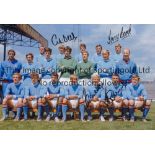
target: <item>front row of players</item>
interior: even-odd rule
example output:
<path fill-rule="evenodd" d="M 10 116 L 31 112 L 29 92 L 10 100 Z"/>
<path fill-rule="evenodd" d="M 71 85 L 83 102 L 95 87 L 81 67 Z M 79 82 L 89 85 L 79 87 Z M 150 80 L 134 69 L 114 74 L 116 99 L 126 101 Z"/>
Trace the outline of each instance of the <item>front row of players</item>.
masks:
<path fill-rule="evenodd" d="M 127 121 L 127 115 L 131 122 L 134 122 L 135 118 L 134 113 L 134 108 L 139 108 L 143 112 L 142 119 L 145 123 L 146 117 L 150 109 L 151 101 L 147 99 L 147 94 L 144 86 L 140 83 L 140 79 L 137 75 L 133 75 L 132 82 L 125 87 L 119 82 L 119 75 L 112 75 L 112 81 L 111 85 L 104 87 L 100 81 L 100 77 L 96 74 L 92 75 L 91 81 L 87 87 L 85 88 L 78 83 L 78 79 L 76 75 L 70 75 L 70 81 L 67 86 L 62 85 L 58 81 L 58 77 L 57 73 L 52 74 L 51 81 L 47 86 L 43 85 L 39 82 L 39 75 L 35 73 L 31 74 L 32 85 L 25 87 L 21 80 L 21 76 L 18 72 L 13 75 L 13 83 L 8 85 L 5 93 L 5 97 L 2 104 L 2 108 L 3 118 L 0 120 L 2 121 L 7 119 L 9 114 L 9 110 L 16 111 L 15 118 L 14 120 L 17 121 L 21 119 L 21 116 L 23 116 L 23 121 L 28 119 L 30 116 L 30 109 L 32 112 L 31 117 L 35 116 L 35 112 L 38 111 L 38 116 L 37 121 L 42 121 L 44 112 L 46 112 L 46 121 L 49 121 L 51 118 L 51 110 L 54 109 L 54 118 L 57 123 L 61 117 L 63 122 L 67 120 L 67 111 L 71 109 L 75 109 L 79 111 L 79 118 L 81 121 L 85 121 L 85 110 L 88 114 L 87 121 L 92 121 L 92 114 L 93 109 L 97 109 L 99 112 L 99 117 L 101 121 L 105 121 L 104 113 L 107 111 L 109 112 L 109 121 L 113 121 L 115 109 L 121 109 L 122 113 L 122 120 Z"/>

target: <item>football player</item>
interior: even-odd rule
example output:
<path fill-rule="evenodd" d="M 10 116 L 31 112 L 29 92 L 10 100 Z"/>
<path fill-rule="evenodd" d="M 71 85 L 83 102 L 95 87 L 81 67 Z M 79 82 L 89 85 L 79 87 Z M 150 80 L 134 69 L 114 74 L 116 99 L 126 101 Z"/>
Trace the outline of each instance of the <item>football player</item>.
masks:
<path fill-rule="evenodd" d="M 2 86 L 3 92 L 3 96 L 5 92 L 5 90 L 8 84 L 13 82 L 13 79 L 12 78 L 14 73 L 20 73 L 21 67 L 22 69 L 22 64 L 17 60 L 15 58 L 16 53 L 15 52 L 13 49 L 9 49 L 11 50 L 8 50 L 8 60 L 3 61 L 1 64 L 1 78 L 3 79 L 2 83 L 3 82 Z"/>
<path fill-rule="evenodd" d="M 85 106 L 85 101 L 83 97 L 83 94 L 84 90 L 82 86 L 78 84 L 78 79 L 76 75 L 71 75 L 70 78 L 70 85 L 65 87 L 64 90 L 64 94 L 65 98 L 63 99 L 62 110 L 63 118 L 62 120 L 63 122 L 66 121 L 66 113 L 68 109 L 68 108 L 73 109 L 79 109 L 80 113 L 80 120 L 83 122 L 85 122 L 84 118 Z"/>
<path fill-rule="evenodd" d="M 41 72 L 42 76 L 41 74 L 42 79 L 41 83 L 44 85 L 46 85 L 50 82 L 51 76 L 52 73 L 57 71 L 57 66 L 56 61 L 52 56 L 52 49 L 48 48 L 45 48 L 45 58 L 43 62 L 41 64 L 42 69 Z"/>
<path fill-rule="evenodd" d="M 140 81 L 140 77 L 137 75 L 133 75 L 132 78 L 132 83 L 127 85 L 126 90 L 127 94 L 127 98 L 129 101 L 129 107 L 130 121 L 133 122 L 134 122 L 135 118 L 134 113 L 134 108 L 141 108 L 143 110 L 142 121 L 146 122 L 147 121 L 146 118 L 149 111 L 151 105 L 151 101 L 148 99 L 146 90 L 143 85 Z"/>
<path fill-rule="evenodd" d="M 127 84 L 131 83 L 131 81 L 132 75 L 136 74 L 138 75 L 137 67 L 135 63 L 130 59 L 130 49 L 126 48 L 125 48 L 123 52 L 123 59 L 119 61 L 116 65 L 116 68 L 115 73 L 119 75 L 120 79 L 120 82 L 124 85 L 126 86 Z"/>
<path fill-rule="evenodd" d="M 112 75 L 115 71 L 115 64 L 113 60 L 111 59 L 110 58 L 110 51 L 108 50 L 102 50 L 102 54 L 103 58 L 102 61 L 97 62 L 97 71 L 100 76 L 101 80 L 101 82 L 105 85 L 109 85 L 113 82 L 111 81 Z"/>
<path fill-rule="evenodd" d="M 27 120 L 28 118 L 28 110 L 31 109 L 34 111 L 38 108 L 38 116 L 37 121 L 41 121 L 43 117 L 43 115 L 44 109 L 45 109 L 47 117 L 46 116 L 46 120 L 49 120 L 50 118 L 49 107 L 46 102 L 45 98 L 44 98 L 46 94 L 46 87 L 40 84 L 39 79 L 39 75 L 36 73 L 32 73 L 31 75 L 32 85 L 31 85 L 25 90 L 25 94 L 23 102 L 23 108 L 24 116 L 24 120 Z"/>
<path fill-rule="evenodd" d="M 61 72 L 60 75 L 59 79 L 60 77 L 60 82 L 64 85 L 68 85 L 70 80 L 70 76 L 72 73 L 73 75 L 76 69 L 77 65 L 76 59 L 75 61 L 74 57 L 73 59 L 71 55 L 72 49 L 68 46 L 66 46 L 65 50 L 65 54 L 64 58 L 60 60 L 58 64 L 60 65 L 58 65 L 59 67 L 59 71 Z"/>
<path fill-rule="evenodd" d="M 48 84 L 47 89 L 47 95 L 45 97 L 50 107 L 51 108 L 56 109 L 56 113 L 54 114 L 54 118 L 56 122 L 60 122 L 59 121 L 58 117 L 61 116 L 62 108 L 63 95 L 62 94 L 63 91 L 61 90 L 63 89 L 61 84 L 59 83 L 58 79 L 58 75 L 57 73 L 53 73 L 51 77 L 51 82 Z"/>
<path fill-rule="evenodd" d="M 89 81 L 90 83 L 91 76 L 94 72 L 94 64 L 90 61 L 88 59 L 89 53 L 87 51 L 83 51 L 82 56 L 83 59 L 82 62 L 77 64 L 76 74 L 78 75 L 79 80 L 79 84 L 84 86 L 88 86 Z"/>
<path fill-rule="evenodd" d="M 8 107 L 10 110 L 10 107 L 12 111 L 16 111 L 17 109 L 17 114 L 14 120 L 17 121 L 19 121 L 21 116 L 23 100 L 24 96 L 24 86 L 21 82 L 21 78 L 22 78 L 20 74 L 18 73 L 14 73 L 13 76 L 13 83 L 8 84 L 7 86 L 2 104 L 2 108 L 3 118 L 0 120 L 2 121 L 6 120 L 8 116 Z"/>
<path fill-rule="evenodd" d="M 105 121 L 104 117 L 105 107 L 106 109 L 105 98 L 105 90 L 101 84 L 100 82 L 100 78 L 98 74 L 94 73 L 91 78 L 92 79 L 92 83 L 86 88 L 86 98 L 87 106 L 88 120 L 86 121 L 91 121 L 92 119 L 92 114 L 91 116 L 92 109 L 98 109 L 100 113 L 100 117 L 99 117 L 101 121 Z"/>
<path fill-rule="evenodd" d="M 128 99 L 127 101 L 126 96 L 125 87 L 120 83 L 119 78 L 120 77 L 116 74 L 113 74 L 112 79 L 112 84 L 106 87 L 106 90 L 107 100 L 108 98 L 107 102 L 108 104 L 107 105 L 110 115 L 109 122 L 110 120 L 110 122 L 114 120 L 114 110 L 118 108 L 118 109 L 122 109 L 122 113 L 123 115 L 122 117 L 123 121 L 126 121 L 126 113 L 128 110 Z"/>

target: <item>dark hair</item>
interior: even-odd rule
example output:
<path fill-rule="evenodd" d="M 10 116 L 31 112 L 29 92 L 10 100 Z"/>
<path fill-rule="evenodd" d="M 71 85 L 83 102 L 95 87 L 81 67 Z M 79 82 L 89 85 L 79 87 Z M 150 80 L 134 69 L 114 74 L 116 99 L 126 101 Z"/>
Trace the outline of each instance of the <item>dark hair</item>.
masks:
<path fill-rule="evenodd" d="M 45 48 L 45 52 L 48 51 L 49 51 L 51 55 L 52 52 L 52 49 L 50 48 Z"/>
<path fill-rule="evenodd" d="M 72 52 L 72 48 L 68 46 L 66 46 L 65 51 L 67 50 L 68 51 L 71 53 Z"/>
<path fill-rule="evenodd" d="M 32 59 L 34 56 L 32 53 L 28 53 L 27 55 L 26 53 L 26 57 L 30 55 L 31 55 Z"/>
<path fill-rule="evenodd" d="M 119 77 L 119 75 L 115 73 L 113 74 L 112 75 L 112 76 L 116 76 Z"/>
<path fill-rule="evenodd" d="M 95 46 L 97 47 L 95 48 L 100 47 L 101 47 L 102 50 L 102 45 L 99 44 Z"/>
<path fill-rule="evenodd" d="M 32 77 L 36 77 L 39 78 L 39 74 L 37 73 L 31 73 L 30 77 L 31 75 L 31 79 Z"/>
<path fill-rule="evenodd" d="M 14 50 L 13 49 L 9 49 L 11 50 L 8 50 L 8 55 L 11 51 L 12 53 L 13 51 L 14 55 L 16 54 Z"/>
<path fill-rule="evenodd" d="M 83 56 L 83 53 L 87 53 L 88 57 L 89 55 L 88 51 L 83 51 L 82 54 Z"/>
<path fill-rule="evenodd" d="M 80 47 L 84 47 L 86 50 L 86 44 L 82 43 L 81 42 Z"/>
<path fill-rule="evenodd" d="M 55 71 L 54 73 L 52 73 L 51 77 L 54 76 L 56 76 L 58 79 L 58 75 Z"/>

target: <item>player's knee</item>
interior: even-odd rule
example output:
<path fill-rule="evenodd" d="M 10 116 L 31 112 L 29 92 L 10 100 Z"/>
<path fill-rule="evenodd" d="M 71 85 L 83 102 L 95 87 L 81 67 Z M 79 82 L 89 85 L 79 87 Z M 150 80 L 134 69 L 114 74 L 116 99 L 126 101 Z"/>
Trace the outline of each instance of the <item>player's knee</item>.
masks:
<path fill-rule="evenodd" d="M 106 107 L 106 105 L 105 101 L 102 101 L 99 103 L 99 107 L 102 108 Z"/>
<path fill-rule="evenodd" d="M 7 105 L 7 101 L 9 101 L 5 98 L 4 97 L 2 104 L 2 106 L 6 106 Z"/>
<path fill-rule="evenodd" d="M 108 105 L 108 107 L 114 107 L 114 106 L 113 102 L 109 102 Z"/>
<path fill-rule="evenodd" d="M 122 106 L 124 107 L 128 107 L 129 106 L 129 102 L 126 98 L 123 102 Z"/>
<path fill-rule="evenodd" d="M 133 107 L 134 105 L 134 100 L 129 100 L 129 107 Z"/>
<path fill-rule="evenodd" d="M 88 107 L 89 109 L 93 108 L 93 104 L 91 103 L 89 103 Z"/>
<path fill-rule="evenodd" d="M 64 98 L 62 103 L 65 105 L 69 104 L 68 103 L 68 100 L 65 98 Z"/>
<path fill-rule="evenodd" d="M 83 98 L 82 100 L 81 98 L 79 101 L 79 104 L 83 104 L 84 102 Z"/>
<path fill-rule="evenodd" d="M 150 107 L 151 105 L 151 100 L 146 100 L 145 106 L 146 106 Z"/>
<path fill-rule="evenodd" d="M 38 105 L 42 105 L 42 99 L 40 97 L 38 100 Z"/>
<path fill-rule="evenodd" d="M 63 97 L 59 97 L 58 102 L 60 104 L 62 104 L 63 100 Z"/>
<path fill-rule="evenodd" d="M 26 106 L 27 104 L 27 100 L 25 99 L 23 99 L 23 106 Z"/>

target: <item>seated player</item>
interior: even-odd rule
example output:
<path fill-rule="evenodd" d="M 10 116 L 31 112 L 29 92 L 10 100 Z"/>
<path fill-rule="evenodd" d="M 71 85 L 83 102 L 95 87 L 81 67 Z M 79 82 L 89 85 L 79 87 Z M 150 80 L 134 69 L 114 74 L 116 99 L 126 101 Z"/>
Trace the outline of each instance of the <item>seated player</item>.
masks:
<path fill-rule="evenodd" d="M 62 111 L 62 103 L 63 97 L 61 96 L 62 92 L 62 87 L 58 80 L 58 75 L 57 73 L 53 73 L 51 77 L 51 81 L 47 87 L 47 91 L 48 95 L 45 96 L 46 99 L 50 107 L 51 108 L 56 109 L 56 113 L 54 115 L 55 118 L 54 118 L 56 122 L 59 122 L 58 116 L 60 116 Z"/>
<path fill-rule="evenodd" d="M 24 87 L 22 83 L 21 82 L 21 75 L 18 73 L 14 73 L 13 76 L 13 83 L 8 84 L 8 85 L 5 92 L 4 98 L 2 104 L 3 109 L 2 107 L 3 118 L 0 120 L 2 121 L 6 120 L 8 116 L 8 108 L 11 108 L 13 112 L 17 110 L 17 114 L 14 120 L 17 121 L 19 121 L 21 116 L 22 107 L 22 103 L 24 95 Z"/>
<path fill-rule="evenodd" d="M 76 75 L 71 75 L 70 78 L 70 85 L 65 87 L 64 90 L 64 94 L 65 98 L 63 99 L 62 110 L 63 116 L 63 120 L 62 120 L 63 122 L 66 121 L 66 113 L 68 109 L 68 108 L 72 109 L 76 109 L 75 110 L 79 108 L 80 114 L 80 118 L 82 122 L 85 122 L 84 118 L 85 106 L 85 102 L 83 98 L 83 94 L 84 90 L 82 86 L 78 84 L 78 79 Z"/>
<path fill-rule="evenodd" d="M 109 121 L 111 121 L 109 122 L 113 121 L 114 117 L 114 110 L 117 108 L 122 109 L 123 118 L 122 116 L 123 121 L 126 121 L 126 113 L 128 109 L 128 100 L 126 99 L 125 86 L 124 86 L 120 83 L 119 76 L 115 74 L 113 74 L 112 79 L 112 83 L 111 85 L 106 87 L 106 92 L 108 100 L 108 106 L 107 104 L 108 108 L 109 111 L 110 115 Z"/>
<path fill-rule="evenodd" d="M 92 76 L 92 83 L 91 85 L 87 87 L 86 92 L 86 97 L 87 107 L 88 117 L 88 121 L 91 121 L 92 119 L 91 111 L 94 109 L 98 109 L 100 112 L 100 119 L 101 121 L 105 121 L 104 117 L 105 107 L 106 109 L 105 98 L 105 89 L 103 88 L 102 87 L 100 83 L 100 78 L 98 74 L 94 73 Z M 101 93 L 102 91 L 102 95 Z"/>
<path fill-rule="evenodd" d="M 46 109 L 47 118 L 45 119 L 49 120 L 50 117 L 49 108 L 44 97 L 46 93 L 46 90 L 44 86 L 39 83 L 39 75 L 36 73 L 32 73 L 31 76 L 32 84 L 29 88 L 25 90 L 25 97 L 23 101 L 23 108 L 24 116 L 24 120 L 27 120 L 28 118 L 28 110 L 29 108 L 34 110 L 38 108 L 38 117 L 37 121 L 41 121 L 43 116 L 44 108 Z"/>
<path fill-rule="evenodd" d="M 140 77 L 137 75 L 133 75 L 132 78 L 132 83 L 127 85 L 126 89 L 127 97 L 128 101 L 129 99 L 129 107 L 130 121 L 133 122 L 134 122 L 135 118 L 134 113 L 134 108 L 142 108 L 143 112 L 142 120 L 145 122 L 147 121 L 146 118 L 150 108 L 151 102 L 147 97 L 147 93 L 144 87 L 140 82 Z"/>

